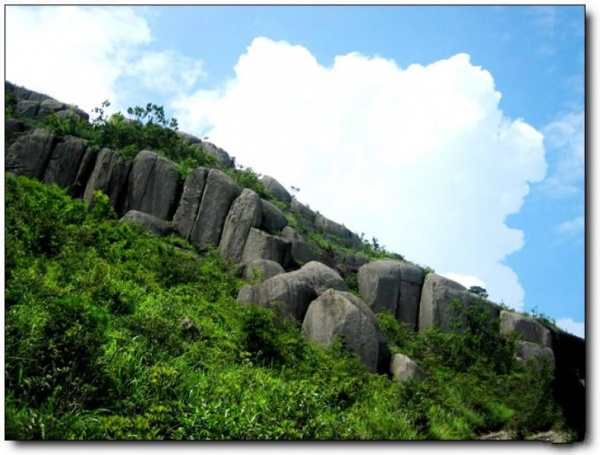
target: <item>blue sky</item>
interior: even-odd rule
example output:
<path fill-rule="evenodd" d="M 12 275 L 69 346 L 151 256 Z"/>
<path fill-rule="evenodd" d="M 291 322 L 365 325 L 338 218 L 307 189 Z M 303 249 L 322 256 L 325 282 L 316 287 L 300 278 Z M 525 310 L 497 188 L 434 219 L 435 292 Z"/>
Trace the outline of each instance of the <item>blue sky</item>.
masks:
<path fill-rule="evenodd" d="M 237 157 L 238 162 L 300 189 L 297 199 L 359 233 L 377 237 L 385 247 L 466 284 L 483 284 L 493 299 L 517 309 L 545 313 L 566 329 L 583 336 L 584 307 L 584 8 L 580 6 L 505 6 L 343 6 L 321 7 L 246 6 L 6 8 L 6 79 L 90 110 L 108 98 L 118 110 L 155 101 L 179 120 L 181 129 L 213 141 Z"/>

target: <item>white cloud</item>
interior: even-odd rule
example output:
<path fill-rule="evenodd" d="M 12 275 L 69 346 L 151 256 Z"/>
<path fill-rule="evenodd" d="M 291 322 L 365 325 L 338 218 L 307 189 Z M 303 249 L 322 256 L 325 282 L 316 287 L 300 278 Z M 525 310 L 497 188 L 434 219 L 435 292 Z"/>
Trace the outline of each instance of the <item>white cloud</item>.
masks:
<path fill-rule="evenodd" d="M 132 53 L 141 45 L 150 42 L 151 34 L 146 20 L 133 12 L 132 8 L 118 7 L 39 6 L 33 7 L 6 6 L 6 78 L 12 82 L 34 90 L 42 91 L 62 101 L 75 103 L 88 112 L 105 99 L 116 100 L 114 84 L 132 57 Z"/>
<path fill-rule="evenodd" d="M 568 220 L 560 224 L 557 228 L 559 232 L 572 236 L 582 234 L 584 231 L 585 225 L 585 221 L 584 216 L 578 216 L 573 219 Z"/>
<path fill-rule="evenodd" d="M 544 182 L 543 187 L 550 196 L 559 198 L 573 196 L 583 197 L 584 170 L 585 164 L 585 119 L 583 110 L 576 112 L 568 112 L 542 129 L 545 137 L 545 142 L 548 153 L 548 159 L 551 164 L 548 178 Z"/>
<path fill-rule="evenodd" d="M 132 99 L 124 100 L 129 96 L 133 97 L 143 88 L 157 94 L 171 96 L 192 90 L 198 80 L 204 77 L 202 61 L 185 56 L 174 50 L 154 51 L 147 48 L 153 41 L 146 10 L 137 8 L 101 6 L 95 7 L 65 6 L 44 6 L 28 7 L 6 6 L 6 69 L 7 79 L 14 83 L 42 92 L 62 101 L 76 104 L 89 112 L 107 98 L 112 104 L 111 110 L 124 110 Z"/>
<path fill-rule="evenodd" d="M 581 338 L 585 338 L 585 323 L 581 322 L 577 322 L 570 318 L 564 318 L 556 320 L 557 326 L 562 329 L 568 332 Z"/>
<path fill-rule="evenodd" d="M 475 276 L 463 275 L 458 274 L 450 272 L 445 273 L 441 273 L 441 275 L 451 280 L 455 281 L 464 286 L 468 289 L 474 286 L 478 286 L 486 290 L 486 284 L 479 278 Z"/>
<path fill-rule="evenodd" d="M 284 185 L 300 187 L 299 200 L 355 231 L 378 237 L 387 248 L 405 255 L 410 260 L 459 275 L 476 276 L 485 281 L 490 297 L 519 309 L 523 306 L 523 290 L 515 273 L 501 261 L 524 245 L 523 232 L 505 226 L 506 215 L 518 212 L 529 189 L 529 183 L 543 180 L 546 168 L 542 135 L 523 121 L 506 119 L 498 106 L 501 97 L 490 73 L 472 64 L 468 55 L 460 54 L 424 67 L 416 64 L 402 70 L 391 60 L 367 57 L 354 53 L 336 57 L 332 67 L 321 66 L 306 48 L 257 37 L 235 67 L 236 77 L 219 91 L 199 91 L 191 97 L 181 98 L 174 104 L 183 129 L 198 134 L 210 134 L 211 140 L 235 155 L 241 163 L 280 180 Z"/>

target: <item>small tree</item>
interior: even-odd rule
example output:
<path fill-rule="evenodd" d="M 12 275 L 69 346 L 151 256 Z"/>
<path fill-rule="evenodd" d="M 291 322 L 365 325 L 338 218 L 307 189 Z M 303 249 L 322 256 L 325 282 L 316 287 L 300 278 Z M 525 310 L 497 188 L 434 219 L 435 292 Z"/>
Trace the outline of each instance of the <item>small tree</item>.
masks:
<path fill-rule="evenodd" d="M 488 296 L 487 290 L 486 289 L 479 286 L 472 286 L 467 290 L 472 293 L 482 298 L 487 298 Z"/>

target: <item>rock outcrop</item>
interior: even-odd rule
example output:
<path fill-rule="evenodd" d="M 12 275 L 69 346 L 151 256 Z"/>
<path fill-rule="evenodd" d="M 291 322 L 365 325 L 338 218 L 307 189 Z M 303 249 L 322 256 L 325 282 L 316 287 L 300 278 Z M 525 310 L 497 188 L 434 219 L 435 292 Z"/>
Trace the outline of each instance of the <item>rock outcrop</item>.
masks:
<path fill-rule="evenodd" d="M 419 308 L 419 319 L 418 323 L 419 331 L 425 330 L 431 327 L 437 326 L 443 331 L 449 331 L 454 328 L 464 330 L 468 328 L 471 321 L 471 316 L 484 317 L 489 320 L 499 317 L 499 310 L 498 306 L 467 291 L 465 287 L 458 283 L 433 273 L 429 273 L 425 278 L 421 293 L 421 298 Z"/>
<path fill-rule="evenodd" d="M 245 264 L 243 272 L 243 279 L 248 282 L 257 281 L 262 282 L 275 276 L 280 275 L 285 273 L 284 268 L 277 262 L 267 259 L 257 259 Z"/>
<path fill-rule="evenodd" d="M 391 365 L 391 373 L 398 381 L 403 382 L 413 379 L 420 380 L 425 380 L 425 374 L 421 368 L 411 359 L 406 355 L 398 353 L 398 354 L 393 355 Z"/>
<path fill-rule="evenodd" d="M 260 228 L 269 233 L 275 235 L 279 235 L 288 223 L 287 219 L 281 209 L 267 200 L 261 199 L 262 207 L 262 218 Z"/>
<path fill-rule="evenodd" d="M 257 227 L 260 223 L 262 215 L 262 207 L 260 197 L 253 191 L 249 189 L 244 189 L 231 206 L 224 224 L 222 236 L 219 245 L 219 249 L 222 255 L 236 263 L 240 263 L 242 259 L 247 238 L 251 228 Z"/>
<path fill-rule="evenodd" d="M 57 139 L 53 134 L 40 128 L 35 128 L 28 132 L 19 136 L 13 144 L 6 150 L 5 159 L 5 170 L 20 175 L 41 180 L 43 177 L 55 143 Z"/>
<path fill-rule="evenodd" d="M 288 191 L 275 179 L 267 175 L 266 175 L 261 178 L 261 182 L 270 193 L 278 200 L 287 204 L 291 202 L 292 198 Z"/>
<path fill-rule="evenodd" d="M 302 328 L 308 340 L 328 345 L 337 338 L 344 344 L 352 349 L 359 357 L 368 370 L 373 372 L 382 370 L 381 360 L 386 357 L 386 343 L 376 318 L 372 312 L 361 299 L 348 292 L 329 289 L 310 304 L 303 322 Z"/>
<path fill-rule="evenodd" d="M 135 210 L 150 214 L 164 220 L 170 219 L 174 211 L 177 195 L 180 176 L 173 162 L 151 151 L 143 150 L 137 154 L 132 164 L 128 182 L 128 188 L 124 211 Z"/>
<path fill-rule="evenodd" d="M 195 223 L 188 240 L 194 245 L 205 251 L 209 246 L 219 245 L 224 224 L 231 205 L 236 198 L 241 194 L 242 190 L 233 180 L 220 170 L 216 169 L 209 169 L 206 185 L 199 207 Z"/>
<path fill-rule="evenodd" d="M 94 167 L 87 184 L 84 194 L 84 200 L 91 201 L 95 191 L 101 191 L 108 196 L 117 214 L 122 215 L 122 205 L 124 201 L 125 190 L 130 168 L 130 164 L 125 163 L 120 154 L 104 147 L 98 154 Z"/>
<path fill-rule="evenodd" d="M 545 327 L 534 319 L 525 315 L 513 312 L 502 310 L 500 313 L 500 331 L 504 334 L 508 334 L 513 331 L 519 334 L 523 341 L 535 343 L 552 348 L 552 338 L 550 330 Z"/>
<path fill-rule="evenodd" d="M 173 219 L 176 230 L 180 236 L 188 241 L 196 223 L 201 201 L 208 175 L 209 169 L 202 167 L 198 167 L 187 177 L 183 186 L 183 191 L 176 211 Z"/>
<path fill-rule="evenodd" d="M 291 242 L 283 237 L 271 235 L 265 232 L 255 228 L 251 228 L 246 239 L 244 250 L 242 256 L 242 263 L 246 264 L 256 260 L 263 259 L 274 261 L 279 264 L 285 269 L 290 261 L 290 252 Z"/>
<path fill-rule="evenodd" d="M 157 237 L 163 237 L 172 233 L 173 229 L 171 223 L 150 214 L 133 210 L 129 210 L 121 219 L 122 222 L 129 222 L 138 225 L 150 232 Z"/>
<path fill-rule="evenodd" d="M 366 264 L 359 269 L 357 278 L 361 295 L 367 304 L 376 312 L 387 310 L 400 321 L 409 324 L 413 329 L 417 328 L 421 289 L 424 278 L 423 272 L 418 266 L 394 260 L 382 260 Z"/>

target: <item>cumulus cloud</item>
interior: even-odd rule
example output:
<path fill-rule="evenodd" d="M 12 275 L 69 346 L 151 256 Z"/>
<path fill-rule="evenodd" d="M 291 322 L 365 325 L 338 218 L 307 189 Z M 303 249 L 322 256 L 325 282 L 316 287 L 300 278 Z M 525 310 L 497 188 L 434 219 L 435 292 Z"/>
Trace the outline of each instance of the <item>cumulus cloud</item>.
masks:
<path fill-rule="evenodd" d="M 238 157 L 238 162 L 279 179 L 284 185 L 300 187 L 299 200 L 357 232 L 377 237 L 387 248 L 405 255 L 409 259 L 449 273 L 473 277 L 486 283 L 491 298 L 522 309 L 524 292 L 514 271 L 502 261 L 524 245 L 524 232 L 507 227 L 505 217 L 519 211 L 529 190 L 529 183 L 543 180 L 546 170 L 542 134 L 520 119 L 506 119 L 499 108 L 500 94 L 495 88 L 491 73 L 473 64 L 467 54 L 459 54 L 424 67 L 416 64 L 400 69 L 394 61 L 355 53 L 337 56 L 331 68 L 321 65 L 307 48 L 257 37 L 235 66 L 235 78 L 216 91 L 199 91 L 174 103 L 181 127 L 197 134 L 210 134 L 210 139 Z"/>
<path fill-rule="evenodd" d="M 545 142 L 549 161 L 552 162 L 548 177 L 544 182 L 543 187 L 550 196 L 560 198 L 575 196 L 583 197 L 583 190 L 585 159 L 585 118 L 583 110 L 576 112 L 568 112 L 546 126 L 542 130 L 545 137 Z"/>
<path fill-rule="evenodd" d="M 9 81 L 49 94 L 62 101 L 76 103 L 82 108 L 88 111 L 105 99 L 116 100 L 114 84 L 127 65 L 138 46 L 150 42 L 151 33 L 146 20 L 129 8 L 117 7 L 38 6 L 34 7 L 6 6 L 6 76 Z"/>
<path fill-rule="evenodd" d="M 581 338 L 585 338 L 585 323 L 581 322 L 577 322 L 570 318 L 557 319 L 556 322 L 557 326 L 566 331 Z"/>
<path fill-rule="evenodd" d="M 131 100 L 123 100 L 144 88 L 156 95 L 172 96 L 193 89 L 196 82 L 204 77 L 202 61 L 185 56 L 174 50 L 152 50 L 147 47 L 154 42 L 148 20 L 143 10 L 126 7 L 37 6 L 33 7 L 6 6 L 6 71 L 7 79 L 19 85 L 48 94 L 59 100 L 76 104 L 89 112 L 107 98 L 111 101 L 114 110 L 124 110 Z"/>
<path fill-rule="evenodd" d="M 558 227 L 558 231 L 562 233 L 566 234 L 570 236 L 578 235 L 584 232 L 585 225 L 585 221 L 584 216 L 578 216 L 574 218 L 561 223 Z"/>

